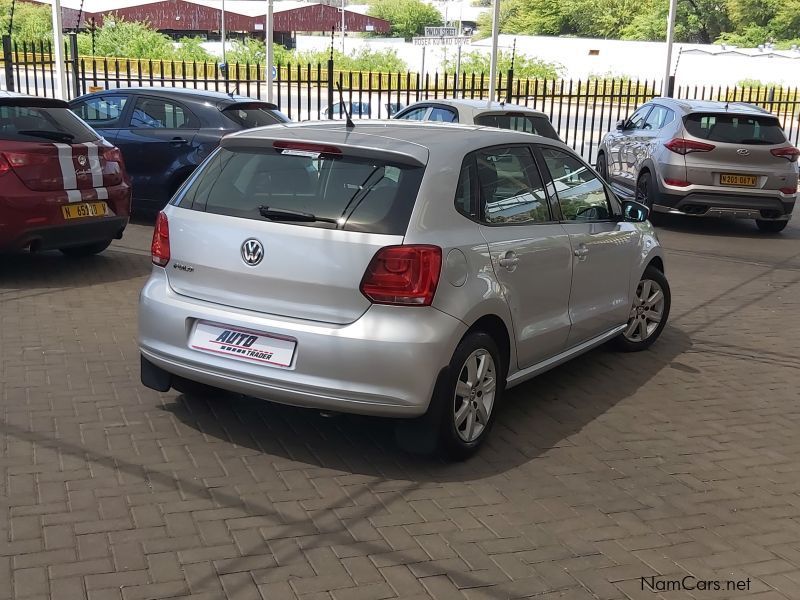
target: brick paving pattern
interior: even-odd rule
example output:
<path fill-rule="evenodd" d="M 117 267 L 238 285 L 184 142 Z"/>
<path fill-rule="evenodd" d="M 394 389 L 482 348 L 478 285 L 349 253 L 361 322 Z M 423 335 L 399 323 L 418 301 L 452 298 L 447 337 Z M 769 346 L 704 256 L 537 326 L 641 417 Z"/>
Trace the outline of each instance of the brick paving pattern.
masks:
<path fill-rule="evenodd" d="M 394 445 L 390 423 L 354 417 L 324 418 L 316 413 L 233 396 L 199 398 L 153 392 L 140 386 L 135 342 L 137 294 L 149 271 L 149 227 L 137 224 L 103 256 L 72 262 L 54 254 L 0 259 L 0 600 L 301 599 L 305 600 L 460 599 L 759 599 L 800 598 L 800 315 L 800 231 L 797 224 L 773 239 L 756 233 L 752 225 L 677 221 L 661 230 L 673 292 L 673 317 L 660 342 L 645 354 L 619 355 L 602 348 L 509 392 L 490 442 L 476 458 L 457 465 L 405 454 Z M 652 591 L 642 588 L 642 576 L 664 584 L 684 577 L 748 583 L 747 591 Z"/>

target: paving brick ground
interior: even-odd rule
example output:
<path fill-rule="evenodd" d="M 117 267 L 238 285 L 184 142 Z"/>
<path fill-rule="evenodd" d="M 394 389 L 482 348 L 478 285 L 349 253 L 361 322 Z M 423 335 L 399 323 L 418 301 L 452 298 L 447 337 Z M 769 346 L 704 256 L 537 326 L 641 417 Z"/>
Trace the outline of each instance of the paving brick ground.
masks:
<path fill-rule="evenodd" d="M 510 392 L 489 445 L 474 460 L 454 465 L 404 454 L 394 446 L 388 423 L 360 418 L 325 419 L 312 412 L 230 397 L 200 399 L 153 392 L 140 387 L 135 343 L 137 294 L 149 271 L 147 226 L 132 226 L 125 239 L 99 258 L 74 262 L 53 254 L 0 260 L 0 600 L 304 599 L 321 600 L 562 598 L 567 599 L 800 599 L 800 315 L 800 230 L 796 225 L 774 239 L 758 234 L 750 225 L 676 221 L 662 229 L 674 297 L 672 322 L 650 352 L 623 356 L 601 349 Z M 676 591 L 669 583 L 689 575 L 687 581 L 719 580 L 723 590 Z M 726 591 L 727 580 L 750 588 Z M 661 591 L 643 589 L 642 576 Z"/>

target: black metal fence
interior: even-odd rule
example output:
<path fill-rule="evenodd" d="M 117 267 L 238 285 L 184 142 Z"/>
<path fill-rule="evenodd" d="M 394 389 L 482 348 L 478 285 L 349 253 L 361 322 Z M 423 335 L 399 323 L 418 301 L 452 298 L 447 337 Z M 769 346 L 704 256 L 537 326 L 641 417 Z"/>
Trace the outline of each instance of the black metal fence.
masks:
<path fill-rule="evenodd" d="M 452 73 L 383 73 L 339 71 L 332 60 L 326 64 L 286 65 L 279 66 L 271 82 L 273 101 L 293 120 L 328 119 L 331 107 L 339 101 L 339 85 L 344 100 L 356 106 L 356 118 L 387 118 L 400 107 L 416 101 L 448 98 L 489 99 L 489 77 L 482 73 L 462 73 L 457 77 Z M 520 79 L 510 71 L 497 76 L 495 100 L 534 108 L 547 114 L 561 138 L 590 161 L 594 161 L 601 138 L 618 120 L 626 118 L 636 107 L 661 93 L 662 82 L 655 80 L 606 79 L 570 80 Z M 170 86 L 217 91 L 267 99 L 269 82 L 263 64 L 234 64 L 227 67 L 218 64 L 139 59 L 78 57 L 76 39 L 72 36 L 66 44 L 64 57 L 67 74 L 65 97 L 73 98 L 88 92 L 136 86 L 155 87 Z M 760 106 L 777 115 L 789 139 L 796 145 L 800 140 L 800 88 L 699 86 L 673 86 L 673 95 L 678 98 L 749 102 Z M 59 85 L 55 74 L 52 50 L 50 44 L 12 45 L 6 37 L 3 44 L 3 70 L 6 89 L 42 96 L 57 96 Z"/>

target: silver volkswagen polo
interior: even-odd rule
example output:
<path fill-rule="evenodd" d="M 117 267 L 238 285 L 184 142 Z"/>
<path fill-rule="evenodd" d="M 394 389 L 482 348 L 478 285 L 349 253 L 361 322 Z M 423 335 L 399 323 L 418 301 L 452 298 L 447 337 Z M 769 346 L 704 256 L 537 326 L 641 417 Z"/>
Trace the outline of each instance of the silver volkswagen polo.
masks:
<path fill-rule="evenodd" d="M 184 185 L 157 219 L 152 245 L 153 273 L 141 293 L 139 323 L 142 382 L 157 391 L 185 390 L 199 383 L 277 402 L 323 410 L 402 418 L 436 437 L 441 448 L 457 459 L 471 455 L 489 434 L 503 391 L 609 340 L 627 351 L 645 349 L 658 338 L 667 320 L 671 301 L 661 249 L 647 218 L 647 208 L 634 202 L 621 203 L 590 167 L 559 141 L 493 128 L 386 121 L 362 123 L 351 129 L 341 122 L 280 125 L 230 135 Z"/>

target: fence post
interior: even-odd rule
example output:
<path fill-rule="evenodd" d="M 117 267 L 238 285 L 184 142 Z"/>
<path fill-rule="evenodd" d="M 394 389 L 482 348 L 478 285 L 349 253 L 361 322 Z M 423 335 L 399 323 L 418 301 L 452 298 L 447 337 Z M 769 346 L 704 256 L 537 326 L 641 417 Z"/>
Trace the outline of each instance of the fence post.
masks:
<path fill-rule="evenodd" d="M 333 112 L 334 96 L 334 62 L 332 57 L 327 60 L 327 86 L 328 116 L 329 120 L 334 118 Z"/>
<path fill-rule="evenodd" d="M 11 92 L 15 91 L 15 83 L 13 73 L 13 65 L 12 54 L 11 35 L 2 35 L 2 43 L 4 67 L 5 76 L 6 90 Z"/>
<path fill-rule="evenodd" d="M 78 52 L 78 45 L 77 32 L 68 33 L 69 38 L 70 58 L 72 73 L 72 78 L 73 98 L 76 98 L 81 95 L 81 88 Z"/>
<path fill-rule="evenodd" d="M 506 90 L 506 98 L 505 102 L 510 104 L 512 101 L 512 95 L 513 89 L 512 91 L 513 77 L 513 68 L 510 68 L 507 73 Z"/>
<path fill-rule="evenodd" d="M 674 97 L 675 83 L 675 77 L 674 75 L 670 75 L 668 79 L 667 90 L 667 97 Z"/>

